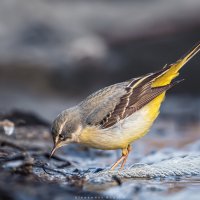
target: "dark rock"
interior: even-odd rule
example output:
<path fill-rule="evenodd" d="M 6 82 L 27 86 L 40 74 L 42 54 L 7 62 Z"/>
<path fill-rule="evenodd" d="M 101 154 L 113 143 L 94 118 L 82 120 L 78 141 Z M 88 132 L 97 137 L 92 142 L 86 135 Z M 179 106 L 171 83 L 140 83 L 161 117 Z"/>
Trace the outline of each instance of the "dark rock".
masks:
<path fill-rule="evenodd" d="M 29 126 L 38 125 L 45 126 L 49 127 L 50 125 L 47 121 L 41 118 L 35 114 L 21 111 L 17 110 L 13 110 L 13 111 L 7 114 L 0 114 L 0 120 L 8 119 L 8 120 L 12 121 L 15 125 L 16 126 Z"/>

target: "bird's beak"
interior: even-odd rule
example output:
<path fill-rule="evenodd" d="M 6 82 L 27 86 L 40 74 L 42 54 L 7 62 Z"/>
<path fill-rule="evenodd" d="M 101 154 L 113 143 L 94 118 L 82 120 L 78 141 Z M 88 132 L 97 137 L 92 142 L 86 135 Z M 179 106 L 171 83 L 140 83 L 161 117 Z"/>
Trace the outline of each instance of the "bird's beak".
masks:
<path fill-rule="evenodd" d="M 58 143 L 55 143 L 50 155 L 50 159 L 52 157 L 56 150 L 65 145 L 65 144 L 61 142 L 56 142 Z"/>
<path fill-rule="evenodd" d="M 57 142 L 53 144 L 55 145 L 54 146 L 51 152 L 50 157 L 51 158 L 57 149 L 62 146 L 61 143 Z"/>
<path fill-rule="evenodd" d="M 50 155 L 50 159 L 52 157 L 56 150 L 63 146 L 67 144 L 68 143 L 58 142 L 56 143 L 55 143 Z"/>
<path fill-rule="evenodd" d="M 58 147 L 56 146 L 58 145 L 54 145 L 53 149 L 52 150 L 49 158 L 51 158 L 55 152 Z"/>

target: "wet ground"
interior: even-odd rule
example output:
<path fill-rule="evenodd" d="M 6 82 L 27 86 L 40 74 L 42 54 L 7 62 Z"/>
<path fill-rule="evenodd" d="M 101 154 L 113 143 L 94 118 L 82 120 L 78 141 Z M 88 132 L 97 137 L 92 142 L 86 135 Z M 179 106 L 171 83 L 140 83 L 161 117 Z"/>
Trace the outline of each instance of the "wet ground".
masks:
<path fill-rule="evenodd" d="M 120 151 L 105 151 L 90 149 L 77 145 L 69 145 L 57 151 L 55 155 L 49 160 L 50 151 L 52 147 L 52 140 L 49 128 L 49 123 L 30 113 L 8 113 L 1 117 L 1 121 L 5 123 L 3 127 L 1 123 L 0 152 L 0 187 L 1 199 L 50 199 L 83 198 L 120 199 L 144 199 L 148 198 L 153 199 L 199 199 L 200 195 L 200 124 L 198 112 L 193 112 L 193 108 L 197 111 L 198 98 L 194 99 L 192 106 L 186 106 L 190 98 L 186 98 L 181 104 L 180 98 L 171 97 L 163 107 L 163 112 L 148 135 L 133 144 L 133 150 L 123 171 L 116 171 L 110 172 L 109 168 L 120 155 Z M 10 124 L 4 122 L 3 118 L 9 120 Z M 11 127 L 16 124 L 13 134 Z M 172 108 L 169 112 L 168 106 Z M 12 193 L 9 191 L 12 186 Z"/>

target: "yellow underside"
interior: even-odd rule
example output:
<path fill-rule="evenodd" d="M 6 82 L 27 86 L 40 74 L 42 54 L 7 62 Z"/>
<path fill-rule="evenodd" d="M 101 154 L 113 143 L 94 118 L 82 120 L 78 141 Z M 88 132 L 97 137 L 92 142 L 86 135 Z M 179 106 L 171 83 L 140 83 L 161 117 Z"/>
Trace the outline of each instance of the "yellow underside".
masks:
<path fill-rule="evenodd" d="M 165 92 L 163 93 L 157 97 L 148 104 L 145 106 L 147 107 L 149 111 L 146 117 L 146 121 L 147 120 L 149 121 L 148 125 L 144 127 L 144 131 L 135 135 L 136 136 L 132 138 L 132 142 L 134 142 L 134 141 L 139 139 L 148 133 L 149 130 L 158 116 L 160 112 L 160 108 L 161 104 L 165 98 Z"/>

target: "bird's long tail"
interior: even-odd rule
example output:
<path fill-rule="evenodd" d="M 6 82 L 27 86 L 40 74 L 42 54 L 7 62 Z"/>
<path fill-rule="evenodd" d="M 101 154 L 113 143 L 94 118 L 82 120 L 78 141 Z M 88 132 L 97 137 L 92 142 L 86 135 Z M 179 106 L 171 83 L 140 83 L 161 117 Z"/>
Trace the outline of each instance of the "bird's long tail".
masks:
<path fill-rule="evenodd" d="M 179 71 L 193 56 L 197 54 L 200 49 L 200 43 L 199 43 L 193 47 L 188 53 L 176 62 L 172 64 L 167 66 L 163 69 L 163 73 L 162 73 L 153 81 L 152 86 L 153 87 L 157 87 L 166 85 L 171 83 L 171 81 L 179 75 Z"/>

